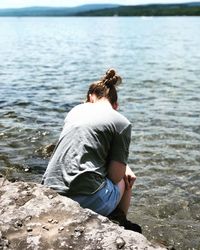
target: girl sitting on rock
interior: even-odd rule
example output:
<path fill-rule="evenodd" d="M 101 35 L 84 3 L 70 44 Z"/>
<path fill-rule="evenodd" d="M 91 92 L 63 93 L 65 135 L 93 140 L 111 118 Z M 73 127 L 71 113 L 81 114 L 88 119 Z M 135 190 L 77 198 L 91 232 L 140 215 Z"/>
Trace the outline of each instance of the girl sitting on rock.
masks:
<path fill-rule="evenodd" d="M 87 95 L 87 101 L 83 104 L 78 105 L 71 110 L 66 117 L 64 126 L 57 144 L 43 178 L 44 185 L 48 186 L 55 190 L 62 195 L 64 195 L 78 202 L 82 207 L 90 209 L 102 215 L 107 216 L 117 207 L 126 215 L 130 204 L 131 194 L 132 187 L 136 178 L 134 174 L 127 164 L 128 155 L 131 136 L 131 124 L 124 116 L 117 111 L 118 105 L 116 86 L 121 83 L 121 77 L 116 74 L 115 70 L 111 69 L 106 72 L 102 79 L 92 84 L 89 88 Z"/>

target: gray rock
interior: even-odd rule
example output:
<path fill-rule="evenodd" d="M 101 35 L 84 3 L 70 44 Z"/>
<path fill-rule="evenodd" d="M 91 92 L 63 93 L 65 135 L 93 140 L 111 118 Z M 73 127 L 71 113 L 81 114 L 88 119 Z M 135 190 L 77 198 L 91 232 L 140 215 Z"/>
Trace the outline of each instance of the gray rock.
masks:
<path fill-rule="evenodd" d="M 104 250 L 123 249 L 142 249 L 151 250 L 155 249 L 160 250 L 167 248 L 150 243 L 143 235 L 132 231 L 126 230 L 110 221 L 106 218 L 95 213 L 88 209 L 81 208 L 79 204 L 66 197 L 61 196 L 52 190 L 41 185 L 33 183 L 16 182 L 12 183 L 0 177 L 0 249 L 20 250 L 27 249 L 32 249 L 36 250 L 45 249 L 56 249 L 91 250 L 100 249 Z"/>

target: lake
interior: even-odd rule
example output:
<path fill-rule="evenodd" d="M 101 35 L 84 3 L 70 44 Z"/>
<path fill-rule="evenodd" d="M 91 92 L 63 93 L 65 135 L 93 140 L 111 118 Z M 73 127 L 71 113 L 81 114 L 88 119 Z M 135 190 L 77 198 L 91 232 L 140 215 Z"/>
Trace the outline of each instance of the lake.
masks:
<path fill-rule="evenodd" d="M 64 118 L 70 109 L 84 100 L 88 86 L 105 73 L 108 68 L 114 67 L 124 80 L 119 89 L 119 96 L 120 112 L 126 116 L 132 123 L 132 138 L 129 157 L 129 164 L 137 176 L 131 207 L 129 213 L 129 219 L 141 225 L 145 236 L 149 239 L 182 250 L 187 249 L 200 250 L 200 81 L 200 17 L 159 17 L 155 18 L 139 17 L 130 17 L 82 18 L 78 17 L 58 18 L 46 18 L 0 18 L 0 173 L 11 179 L 40 182 L 49 159 L 41 155 L 41 149 L 47 145 L 56 142 L 62 129 Z"/>

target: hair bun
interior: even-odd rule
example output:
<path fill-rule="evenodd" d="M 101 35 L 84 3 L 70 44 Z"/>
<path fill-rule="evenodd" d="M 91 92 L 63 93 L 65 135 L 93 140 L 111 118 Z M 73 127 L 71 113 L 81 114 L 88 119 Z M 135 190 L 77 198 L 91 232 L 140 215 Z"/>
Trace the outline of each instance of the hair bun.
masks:
<path fill-rule="evenodd" d="M 106 77 L 107 79 L 112 78 L 114 77 L 116 73 L 114 69 L 109 69 L 106 73 Z"/>
<path fill-rule="evenodd" d="M 121 77 L 117 75 L 116 76 L 116 71 L 113 69 L 109 69 L 106 73 L 105 77 L 103 79 L 103 83 L 107 86 L 105 87 L 111 88 L 112 86 L 116 86 L 120 84 L 121 82 Z"/>

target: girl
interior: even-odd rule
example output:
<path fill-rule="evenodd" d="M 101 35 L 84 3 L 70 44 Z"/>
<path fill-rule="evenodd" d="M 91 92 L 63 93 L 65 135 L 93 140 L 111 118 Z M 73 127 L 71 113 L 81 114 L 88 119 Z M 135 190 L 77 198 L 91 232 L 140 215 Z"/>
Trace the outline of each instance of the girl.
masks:
<path fill-rule="evenodd" d="M 126 118 L 117 111 L 118 106 L 116 86 L 121 83 L 121 77 L 117 75 L 114 69 L 109 69 L 102 79 L 92 84 L 88 90 L 86 103 L 78 105 L 71 110 L 66 117 L 64 126 L 57 145 L 43 178 L 43 183 L 52 188 L 62 195 L 67 196 L 80 203 L 82 207 L 90 209 L 102 215 L 107 216 L 118 206 L 126 216 L 130 203 L 132 186 L 136 178 L 134 174 L 128 166 L 127 163 L 131 133 L 131 124 Z"/>

